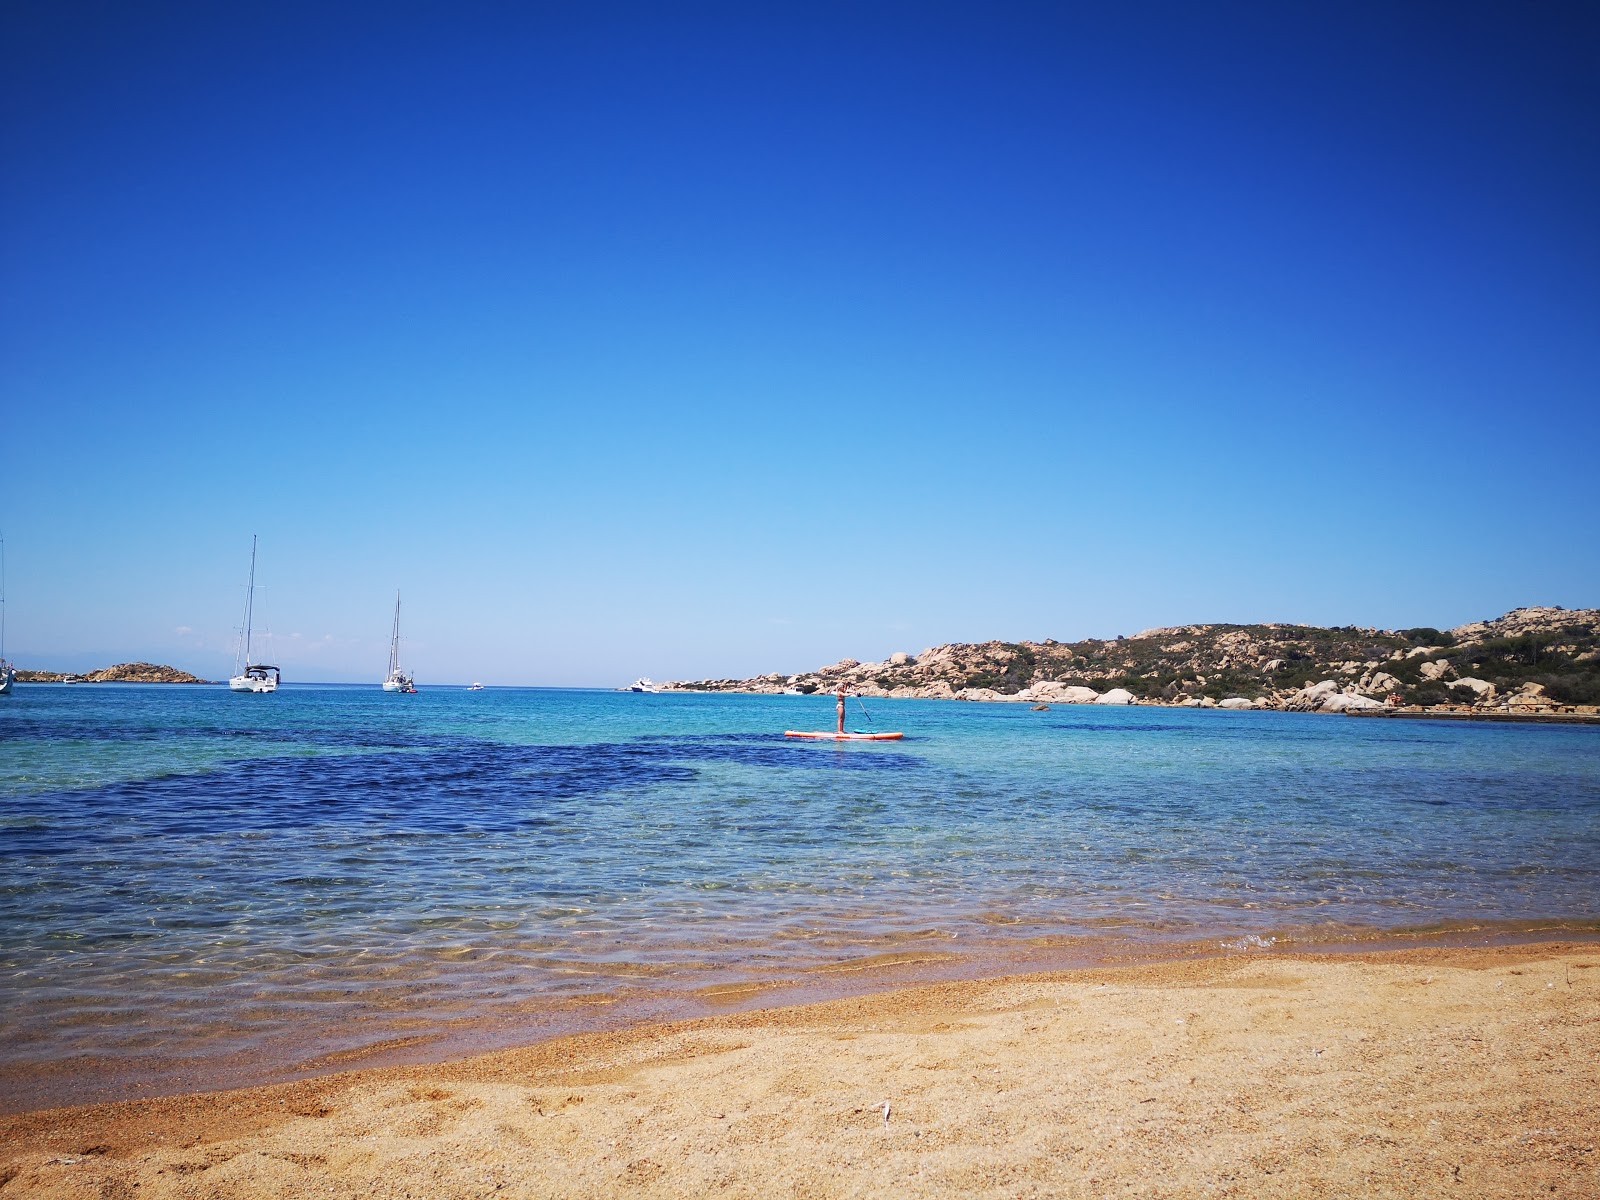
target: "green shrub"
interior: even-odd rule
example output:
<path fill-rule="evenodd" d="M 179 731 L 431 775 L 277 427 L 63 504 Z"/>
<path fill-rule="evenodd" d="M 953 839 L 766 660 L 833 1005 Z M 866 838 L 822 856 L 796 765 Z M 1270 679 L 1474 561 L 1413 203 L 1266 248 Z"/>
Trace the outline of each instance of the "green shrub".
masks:
<path fill-rule="evenodd" d="M 1590 672 L 1555 675 L 1539 675 L 1532 680 L 1543 685 L 1549 697 L 1559 703 L 1577 705 L 1600 705 L 1600 672 Z"/>

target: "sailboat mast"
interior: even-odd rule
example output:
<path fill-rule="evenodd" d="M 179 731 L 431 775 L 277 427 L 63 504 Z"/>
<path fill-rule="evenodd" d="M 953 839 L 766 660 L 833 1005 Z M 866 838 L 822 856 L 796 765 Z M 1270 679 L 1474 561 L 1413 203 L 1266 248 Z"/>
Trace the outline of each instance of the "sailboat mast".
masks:
<path fill-rule="evenodd" d="M 399 667 L 398 645 L 399 639 L 399 626 L 401 599 L 399 590 L 397 594 L 389 660 L 389 675 L 392 679 Z"/>
<path fill-rule="evenodd" d="M 251 639 L 253 619 L 253 599 L 257 544 L 257 535 L 252 536 L 252 553 L 245 609 L 244 654 L 244 668 L 251 666 Z"/>

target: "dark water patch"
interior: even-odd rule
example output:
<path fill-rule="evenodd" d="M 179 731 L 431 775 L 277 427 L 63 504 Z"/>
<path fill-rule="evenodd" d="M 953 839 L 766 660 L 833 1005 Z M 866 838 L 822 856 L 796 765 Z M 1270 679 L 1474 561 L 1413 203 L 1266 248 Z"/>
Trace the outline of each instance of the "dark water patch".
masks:
<path fill-rule="evenodd" d="M 869 744 L 827 744 L 799 743 L 780 734 L 721 734 L 717 735 L 651 735 L 637 739 L 639 744 L 664 747 L 670 756 L 710 762 L 729 762 L 761 767 L 803 770 L 881 772 L 915 770 L 925 765 L 918 756 Z"/>
<path fill-rule="evenodd" d="M 902 754 L 818 755 L 761 734 L 747 737 L 640 738 L 629 742 L 582 745 L 516 745 L 462 738 L 428 738 L 438 749 L 377 750 L 358 754 L 316 753 L 303 756 L 233 759 L 207 769 L 13 797 L 2 805 L 8 827 L 0 830 L 0 855 L 56 853 L 118 838 L 172 837 L 328 826 L 373 826 L 386 837 L 556 827 L 578 815 L 562 803 L 630 789 L 690 783 L 698 777 L 694 763 L 731 763 L 759 768 L 813 771 L 904 771 L 921 765 L 914 756 Z"/>

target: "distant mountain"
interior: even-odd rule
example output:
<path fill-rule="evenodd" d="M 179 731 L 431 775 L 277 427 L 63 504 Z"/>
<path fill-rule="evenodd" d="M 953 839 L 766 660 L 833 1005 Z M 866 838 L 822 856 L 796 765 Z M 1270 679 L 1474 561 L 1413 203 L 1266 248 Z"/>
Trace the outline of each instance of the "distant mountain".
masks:
<path fill-rule="evenodd" d="M 1600 704 L 1600 609 L 1522 608 L 1492 620 L 1443 631 L 1430 627 L 1397 630 L 1269 624 L 1259 625 L 1209 624 L 1147 630 L 1129 637 L 1073 642 L 949 644 L 871 664 L 850 659 L 800 675 L 771 674 L 745 680 L 708 680 L 665 684 L 675 690 L 811 693 L 845 688 L 864 696 L 1062 703 L 1146 703 L 1329 711 L 1402 706 L 1540 711 L 1593 709 Z"/>

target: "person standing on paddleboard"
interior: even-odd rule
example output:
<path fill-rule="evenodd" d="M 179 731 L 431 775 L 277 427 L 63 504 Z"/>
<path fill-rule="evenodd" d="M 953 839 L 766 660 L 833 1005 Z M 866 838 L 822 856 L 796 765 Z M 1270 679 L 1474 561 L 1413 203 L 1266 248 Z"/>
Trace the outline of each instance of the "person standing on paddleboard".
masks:
<path fill-rule="evenodd" d="M 838 703 L 837 708 L 837 732 L 842 735 L 845 731 L 844 727 L 846 706 L 846 690 L 842 684 L 837 694 Z"/>

